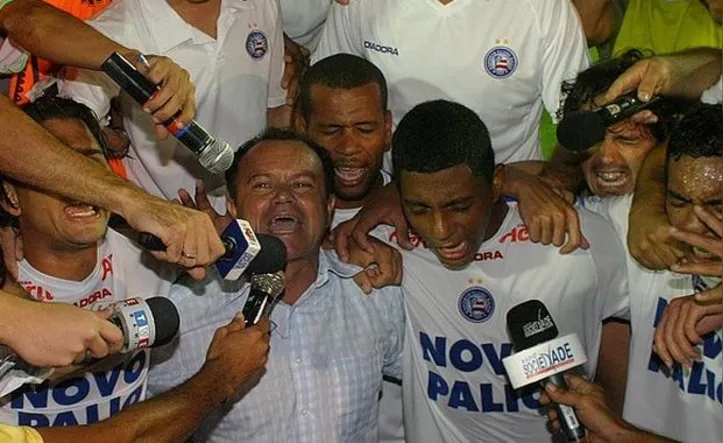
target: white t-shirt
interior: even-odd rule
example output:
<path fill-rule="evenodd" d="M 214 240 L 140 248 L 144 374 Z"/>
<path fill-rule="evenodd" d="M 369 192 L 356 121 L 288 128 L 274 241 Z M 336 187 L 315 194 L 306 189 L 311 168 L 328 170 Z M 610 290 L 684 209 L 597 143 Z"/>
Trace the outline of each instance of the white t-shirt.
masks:
<path fill-rule="evenodd" d="M 704 92 L 701 98 L 702 102 L 710 104 L 720 104 L 723 100 L 723 76 L 718 82 L 709 89 Z"/>
<path fill-rule="evenodd" d="M 283 19 L 283 25 L 285 33 L 295 42 L 304 46 L 311 51 L 314 51 L 318 43 L 329 8 L 333 0 L 280 0 Z"/>
<path fill-rule="evenodd" d="M 124 408 L 145 399 L 147 376 L 150 355 L 147 349 L 131 354 L 121 362 L 69 379 L 49 388 L 47 384 L 19 389 L 0 400 L 0 422 L 16 425 L 23 425 L 36 427 L 90 424 L 106 418 Z M 105 239 L 98 247 L 98 259 L 95 268 L 87 278 L 79 282 L 59 279 L 39 272 L 26 261 L 19 263 L 19 282 L 33 298 L 46 302 L 71 303 L 86 309 L 97 309 L 104 305 L 133 297 L 167 296 L 175 274 L 175 267 L 157 262 L 122 235 L 109 229 Z"/>
<path fill-rule="evenodd" d="M 285 92 L 281 87 L 283 68 L 283 39 L 278 0 L 223 0 L 217 27 L 218 39 L 214 39 L 185 22 L 165 1 L 121 0 L 115 2 L 89 23 L 99 31 L 122 44 L 148 54 L 157 54 L 169 57 L 190 73 L 191 82 L 196 86 L 196 121 L 212 135 L 228 142 L 234 150 L 266 128 L 266 109 L 284 104 Z M 157 140 L 152 119 L 127 94 L 121 94 L 124 126 L 131 141 L 130 154 L 123 160 L 130 179 L 152 194 L 169 199 L 177 198 L 179 188 L 194 190 L 196 179 L 203 178 L 211 195 L 212 202 L 217 211 L 225 212 L 225 189 L 222 177 L 212 176 L 199 165 L 194 154 L 172 137 L 161 141 Z M 61 82 L 60 93 L 88 105 L 101 118 L 108 116 L 111 98 L 119 95 L 119 87 L 104 74 L 88 71 L 68 70 L 65 81 Z"/>
<path fill-rule="evenodd" d="M 379 406 L 379 443 L 404 443 L 404 431 L 402 397 L 402 388 L 400 384 L 385 378 L 382 389 L 382 393 Z M 358 207 L 353 209 L 335 209 L 333 219 L 331 226 L 332 229 L 338 225 L 354 217 L 360 209 Z M 388 229 L 384 227 L 377 227 L 370 234 L 385 241 L 385 235 Z M 382 171 L 384 185 L 388 184 L 391 178 L 388 174 Z"/>
<path fill-rule="evenodd" d="M 703 359 L 688 371 L 677 365 L 671 373 L 653 350 L 655 328 L 669 302 L 674 298 L 694 294 L 696 284 L 707 286 L 706 280 L 689 275 L 678 274 L 670 271 L 651 271 L 641 267 L 628 253 L 627 266 L 630 284 L 630 318 L 632 330 L 631 350 L 624 410 L 624 418 L 634 425 L 677 441 L 700 443 L 720 443 L 723 424 L 723 414 L 721 408 L 723 393 L 723 334 L 720 329 L 704 337 L 704 343 L 699 346 Z M 585 205 L 609 218 L 621 239 L 626 239 L 628 231 L 628 218 L 633 196 L 606 199 L 586 198 Z"/>
<path fill-rule="evenodd" d="M 537 136 L 543 104 L 554 118 L 560 103 L 561 84 L 589 66 L 586 41 L 577 13 L 569 1 L 551 0 L 455 0 L 445 6 L 437 0 L 353 0 L 349 6 L 332 5 L 317 51 L 312 56 L 313 61 L 341 52 L 359 55 L 371 61 L 381 69 L 389 85 L 390 108 L 396 124 L 415 104 L 434 99 L 446 99 L 458 102 L 475 111 L 489 128 L 497 163 L 542 159 Z"/>
<path fill-rule="evenodd" d="M 582 226 L 592 246 L 588 251 L 579 250 L 562 256 L 557 248 L 531 242 L 515 206 L 511 204 L 510 209 L 497 234 L 483 244 L 471 265 L 466 270 L 454 271 L 444 268 L 432 252 L 421 246 L 404 253 L 404 288 L 407 324 L 404 355 L 404 417 L 407 440 L 414 443 L 467 442 L 542 442 L 551 440 L 544 415 L 539 413 L 538 390 L 518 396 L 508 384 L 501 359 L 513 353 L 506 325 L 506 312 L 514 306 L 531 299 L 539 299 L 548 307 L 561 335 L 576 333 L 585 347 L 589 361 L 585 368 L 590 377 L 594 375 L 601 338 L 602 320 L 627 310 L 627 282 L 622 249 L 611 226 L 600 217 L 585 210 L 580 212 Z"/>

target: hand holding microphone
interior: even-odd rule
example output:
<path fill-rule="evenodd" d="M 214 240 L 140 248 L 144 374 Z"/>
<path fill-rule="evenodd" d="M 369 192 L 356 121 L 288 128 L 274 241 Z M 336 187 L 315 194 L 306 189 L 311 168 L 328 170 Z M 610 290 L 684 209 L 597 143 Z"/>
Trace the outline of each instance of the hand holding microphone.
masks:
<path fill-rule="evenodd" d="M 507 323 L 515 353 L 502 360 L 513 389 L 540 382 L 543 387 L 550 383 L 563 388 L 567 388 L 563 372 L 579 366 L 587 362 L 585 350 L 576 334 L 570 334 L 558 338 L 558 329 L 545 305 L 540 300 L 530 300 L 513 307 L 507 314 Z M 579 441 L 585 437 L 585 430 L 572 407 L 558 404 L 556 408 L 567 441 Z"/>
<path fill-rule="evenodd" d="M 228 143 L 216 139 L 212 136 L 194 120 L 183 126 L 178 119 L 182 111 L 178 111 L 178 114 L 163 123 L 167 130 L 197 156 L 200 164 L 213 174 L 221 174 L 229 168 L 233 161 L 234 154 Z M 149 101 L 160 88 L 149 80 L 134 67 L 131 63 L 118 53 L 113 53 L 101 66 L 102 70 L 136 101 L 142 105 Z M 141 60 L 145 62 L 145 58 L 141 55 Z"/>

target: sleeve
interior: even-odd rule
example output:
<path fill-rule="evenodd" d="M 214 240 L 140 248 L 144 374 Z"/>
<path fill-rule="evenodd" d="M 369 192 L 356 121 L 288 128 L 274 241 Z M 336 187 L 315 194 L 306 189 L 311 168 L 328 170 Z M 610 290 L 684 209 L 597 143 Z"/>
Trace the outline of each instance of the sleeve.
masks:
<path fill-rule="evenodd" d="M 280 9 L 278 0 L 270 1 L 274 12 L 273 16 L 275 21 L 273 35 L 271 39 L 270 52 L 270 70 L 269 75 L 267 107 L 274 108 L 285 104 L 286 98 L 286 92 L 281 85 L 285 66 L 284 57 L 284 45 L 282 15 Z"/>
<path fill-rule="evenodd" d="M 29 443 L 43 443 L 43 438 L 35 429 L 28 427 L 13 426 L 4 424 L 0 424 L 0 442 Z M 0 8 L 2 5 L 1 0 L 0 1 Z"/>
<path fill-rule="evenodd" d="M 545 0 L 541 2 L 533 2 L 537 5 L 542 37 L 542 96 L 545 107 L 557 124 L 556 118 L 561 98 L 561 88 L 563 81 L 574 79 L 579 72 L 587 68 L 590 64 L 587 45 L 582 26 L 578 15 L 570 1 L 550 0 Z"/>
<path fill-rule="evenodd" d="M 329 10 L 319 43 L 311 58 L 311 62 L 313 63 L 326 57 L 339 53 L 348 53 L 360 56 L 363 56 L 363 46 L 361 34 L 361 19 L 360 15 L 362 8 L 371 6 L 360 0 L 354 0 L 347 6 L 341 5 L 336 2 L 333 3 Z"/>
<path fill-rule="evenodd" d="M 709 104 L 720 104 L 723 100 L 723 76 L 717 83 L 712 87 L 704 92 L 701 98 L 701 102 Z"/>
<path fill-rule="evenodd" d="M 70 98 L 89 107 L 100 121 L 102 126 L 107 125 L 107 120 L 110 110 L 110 103 L 111 99 L 119 95 L 121 89 L 112 80 L 103 73 L 74 68 L 66 67 L 58 83 L 59 93 L 60 96 Z"/>
<path fill-rule="evenodd" d="M 613 224 L 602 216 L 590 212 L 584 209 L 580 210 L 583 230 L 590 243 L 589 253 L 594 263 L 597 277 L 597 282 L 594 305 L 597 316 L 596 320 L 601 321 L 609 317 L 629 318 L 630 303 L 626 253 L 620 238 L 620 234 L 613 228 Z"/>
<path fill-rule="evenodd" d="M 383 374 L 400 380 L 402 379 L 402 354 L 404 342 L 405 320 L 402 289 L 397 286 L 389 286 L 376 291 L 372 295 L 385 327 L 386 335 L 389 339 L 388 347 L 385 352 L 384 361 Z"/>
<path fill-rule="evenodd" d="M 12 74 L 20 72 L 24 69 L 29 57 L 29 53 L 22 48 L 14 46 L 10 39 L 2 39 L 0 36 L 0 74 L 4 75 L 8 74 Z"/>

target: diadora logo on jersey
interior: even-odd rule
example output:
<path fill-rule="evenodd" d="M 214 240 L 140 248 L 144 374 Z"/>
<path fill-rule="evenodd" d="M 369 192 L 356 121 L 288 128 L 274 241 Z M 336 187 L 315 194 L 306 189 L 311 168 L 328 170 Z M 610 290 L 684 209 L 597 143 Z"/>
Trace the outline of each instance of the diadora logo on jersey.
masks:
<path fill-rule="evenodd" d="M 458 308 L 463 317 L 474 323 L 482 323 L 487 321 L 493 314 L 495 310 L 495 302 L 490 292 L 483 288 L 478 286 L 474 286 L 465 290 L 460 296 L 458 304 Z"/>
<path fill-rule="evenodd" d="M 496 46 L 489 50 L 485 56 L 483 61 L 485 69 L 491 77 L 500 78 L 506 78 L 511 76 L 516 71 L 518 64 L 518 59 L 516 54 L 511 48 L 504 46 Z"/>
<path fill-rule="evenodd" d="M 252 59 L 257 60 L 261 60 L 265 55 L 268 51 L 268 40 L 264 32 L 259 29 L 254 29 L 249 32 L 245 45 L 247 52 Z"/>
<path fill-rule="evenodd" d="M 504 243 L 508 242 L 512 243 L 521 242 L 525 242 L 529 241 L 529 234 L 527 228 L 524 224 L 519 224 L 511 230 L 500 237 L 499 243 Z"/>
<path fill-rule="evenodd" d="M 395 47 L 383 45 L 372 41 L 364 40 L 364 48 L 373 50 L 373 51 L 385 54 L 389 54 L 397 56 L 399 55 L 398 49 Z"/>
<path fill-rule="evenodd" d="M 498 250 L 494 251 L 490 251 L 480 252 L 476 253 L 474 257 L 474 261 L 483 261 L 503 259 L 504 257 L 502 253 Z"/>

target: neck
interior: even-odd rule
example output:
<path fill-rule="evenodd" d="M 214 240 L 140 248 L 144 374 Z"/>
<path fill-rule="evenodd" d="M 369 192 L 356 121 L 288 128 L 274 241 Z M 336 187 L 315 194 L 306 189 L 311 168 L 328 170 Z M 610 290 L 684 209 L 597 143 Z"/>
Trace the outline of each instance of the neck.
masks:
<path fill-rule="evenodd" d="M 216 25 L 220 14 L 221 0 L 210 0 L 200 3 L 190 2 L 186 0 L 167 0 L 168 5 L 188 24 L 205 33 L 214 39 L 217 38 L 217 29 Z"/>
<path fill-rule="evenodd" d="M 35 269 L 44 274 L 60 279 L 72 281 L 82 281 L 94 270 L 97 263 L 97 245 L 75 249 L 71 249 L 66 246 L 55 246 L 50 242 L 43 241 L 42 237 L 37 235 L 26 235 L 22 237 L 23 243 L 24 257 Z"/>
<path fill-rule="evenodd" d="M 509 211 L 509 207 L 502 197 L 494 205 L 492 209 L 490 219 L 488 223 L 487 229 L 483 241 L 486 241 L 497 234 L 506 216 Z"/>
<path fill-rule="evenodd" d="M 318 273 L 319 261 L 318 248 L 315 254 L 311 257 L 293 261 L 288 263 L 284 274 L 286 283 L 285 288 L 284 295 L 281 301 L 289 305 L 293 305 L 310 286 L 315 282 Z"/>
<path fill-rule="evenodd" d="M 375 179 L 371 187 L 367 193 L 361 199 L 357 200 L 343 200 L 337 197 L 335 208 L 340 209 L 357 209 L 363 207 L 367 202 L 374 191 L 380 188 L 384 185 L 383 175 L 379 170 Z"/>

